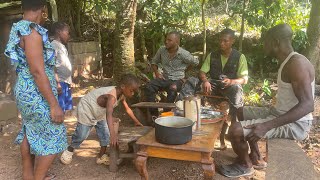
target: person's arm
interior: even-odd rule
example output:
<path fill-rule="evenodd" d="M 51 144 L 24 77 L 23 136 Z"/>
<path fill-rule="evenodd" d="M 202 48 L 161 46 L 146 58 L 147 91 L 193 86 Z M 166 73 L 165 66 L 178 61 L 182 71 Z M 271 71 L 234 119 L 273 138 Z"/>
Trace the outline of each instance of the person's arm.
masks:
<path fill-rule="evenodd" d="M 314 101 L 313 97 L 311 84 L 313 80 L 310 76 L 309 72 L 311 68 L 305 64 L 301 63 L 301 61 L 295 60 L 295 61 L 292 59 L 289 70 L 289 75 L 291 83 L 294 93 L 298 100 L 298 104 L 286 113 L 270 122 L 266 123 L 267 127 L 269 127 L 269 129 L 275 128 L 286 124 L 294 122 L 301 118 L 309 113 L 314 111 Z M 298 72 L 305 72 L 303 73 L 296 73 Z"/>
<path fill-rule="evenodd" d="M 155 74 L 156 78 L 164 79 L 162 78 L 164 78 L 162 74 L 160 72 L 159 74 L 158 68 L 158 64 L 162 63 L 161 62 L 161 49 L 160 47 L 156 54 L 153 58 L 151 63 L 151 67 L 153 71 Z"/>
<path fill-rule="evenodd" d="M 311 84 L 313 79 L 308 72 L 313 71 L 311 67 L 301 62 L 302 61 L 292 59 L 287 65 L 289 65 L 288 70 L 289 79 L 293 89 L 294 93 L 298 100 L 298 104 L 294 106 L 294 107 L 284 114 L 270 121 L 263 123 L 251 126 L 248 128 L 254 129 L 248 136 L 249 139 L 253 141 L 257 141 L 261 138 L 270 130 L 296 121 L 303 117 L 314 110 L 314 101 L 313 97 Z M 296 73 L 298 72 L 305 72 L 303 73 Z"/>
<path fill-rule="evenodd" d="M 222 81 L 226 87 L 237 84 L 244 85 L 242 84 L 247 84 L 248 80 L 248 68 L 246 59 L 244 55 L 243 54 L 240 56 L 240 60 L 239 65 L 237 72 L 237 76 L 240 78 L 232 79 L 226 78 Z"/>
<path fill-rule="evenodd" d="M 26 56 L 27 62 L 30 68 L 30 73 L 31 73 L 38 88 L 40 92 L 47 101 L 50 107 L 50 111 L 52 120 L 55 123 L 59 123 L 57 124 L 63 123 L 64 119 L 64 114 L 60 107 L 58 102 L 56 98 L 53 93 L 49 80 L 45 72 L 45 67 L 43 53 L 43 44 L 41 35 L 35 30 L 33 28 L 31 34 L 27 36 L 23 36 L 22 39 L 24 43 L 25 54 Z"/>
<path fill-rule="evenodd" d="M 183 61 L 187 64 L 191 65 L 192 66 L 197 66 L 199 64 L 199 60 L 197 58 L 193 58 L 195 57 L 189 52 L 187 52 L 184 56 L 184 57 Z"/>
<path fill-rule="evenodd" d="M 124 107 L 126 112 L 133 121 L 136 127 L 137 126 L 142 126 L 144 125 L 140 123 L 140 122 L 135 116 L 133 112 L 129 106 L 128 105 L 125 99 L 124 100 L 123 98 L 122 103 Z"/>
<path fill-rule="evenodd" d="M 211 59 L 210 61 L 211 54 L 208 54 L 208 55 L 205 60 L 199 72 L 199 76 L 198 74 L 199 79 L 202 83 L 202 85 L 204 93 L 208 93 L 212 91 L 211 85 L 207 78 L 206 74 L 210 71 L 210 65 Z"/>
<path fill-rule="evenodd" d="M 113 106 L 116 102 L 116 98 L 113 96 L 109 94 L 107 94 L 107 99 L 108 97 L 106 104 L 106 118 L 109 130 L 110 136 L 110 145 L 113 146 L 117 146 L 118 144 L 118 140 L 117 133 L 115 131 L 113 121 Z"/>
<path fill-rule="evenodd" d="M 57 73 L 57 68 L 55 68 L 55 77 L 57 84 L 57 88 L 58 94 L 61 94 L 62 92 L 62 88 L 60 84 L 59 77 Z"/>
<path fill-rule="evenodd" d="M 62 88 L 60 84 L 59 75 L 58 77 L 58 72 L 57 72 L 59 67 L 60 67 L 62 62 L 61 61 L 61 50 L 59 48 L 58 44 L 54 43 L 56 42 L 54 41 L 53 40 L 52 45 L 55 51 L 56 64 L 55 65 L 55 77 L 57 84 L 57 88 L 58 94 L 61 94 L 62 92 Z"/>

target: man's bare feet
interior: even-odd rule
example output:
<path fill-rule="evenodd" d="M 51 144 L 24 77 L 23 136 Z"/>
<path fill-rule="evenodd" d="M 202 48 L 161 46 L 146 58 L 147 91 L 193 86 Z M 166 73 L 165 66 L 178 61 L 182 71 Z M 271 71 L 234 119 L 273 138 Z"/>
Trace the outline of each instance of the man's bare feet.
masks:
<path fill-rule="evenodd" d="M 253 165 L 254 169 L 260 170 L 266 168 L 267 166 L 267 162 L 264 161 L 263 158 L 259 157 L 253 153 L 250 153 L 249 156 Z"/>
<path fill-rule="evenodd" d="M 216 149 L 222 151 L 226 150 L 227 148 L 228 147 L 224 144 L 221 144 L 220 147 L 214 149 Z"/>

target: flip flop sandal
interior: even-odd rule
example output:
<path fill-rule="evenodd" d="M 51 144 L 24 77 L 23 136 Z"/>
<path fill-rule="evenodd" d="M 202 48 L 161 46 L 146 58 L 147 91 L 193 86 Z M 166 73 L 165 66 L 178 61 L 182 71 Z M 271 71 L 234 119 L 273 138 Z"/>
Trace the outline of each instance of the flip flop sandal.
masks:
<path fill-rule="evenodd" d="M 48 172 L 50 173 L 47 173 L 46 178 L 45 176 L 44 180 L 54 180 L 56 177 L 56 175 L 52 173 Z"/>
<path fill-rule="evenodd" d="M 220 172 L 225 176 L 231 178 L 235 178 L 245 176 L 249 176 L 253 174 L 254 172 L 254 167 L 248 168 L 239 164 L 233 163 L 235 164 L 226 165 L 222 165 L 220 168 Z"/>

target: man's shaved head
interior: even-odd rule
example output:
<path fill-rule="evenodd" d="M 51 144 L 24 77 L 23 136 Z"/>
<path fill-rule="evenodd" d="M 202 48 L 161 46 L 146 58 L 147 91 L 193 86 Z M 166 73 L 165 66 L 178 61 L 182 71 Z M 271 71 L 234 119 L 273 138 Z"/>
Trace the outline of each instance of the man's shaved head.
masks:
<path fill-rule="evenodd" d="M 293 32 L 291 28 L 288 24 L 281 24 L 277 25 L 268 30 L 264 38 L 264 48 L 266 55 L 268 55 L 272 57 L 274 57 L 282 51 L 286 49 L 292 49 L 292 42 Z"/>
<path fill-rule="evenodd" d="M 266 39 L 271 38 L 279 40 L 292 40 L 293 32 L 291 28 L 288 24 L 279 24 L 268 30 L 266 34 Z"/>

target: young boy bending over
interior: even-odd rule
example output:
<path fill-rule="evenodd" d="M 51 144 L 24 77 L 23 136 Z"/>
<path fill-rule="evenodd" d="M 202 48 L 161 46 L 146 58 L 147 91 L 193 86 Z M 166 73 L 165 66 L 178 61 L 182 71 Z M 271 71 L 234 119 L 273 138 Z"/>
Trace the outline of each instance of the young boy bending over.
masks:
<path fill-rule="evenodd" d="M 95 127 L 98 137 L 99 137 L 101 149 L 96 161 L 97 164 L 103 164 L 108 165 L 109 158 L 106 153 L 106 148 L 110 141 L 112 147 L 118 145 L 117 128 L 114 124 L 118 119 L 113 117 L 113 110 L 118 104 L 121 101 L 127 113 L 137 126 L 142 126 L 138 119 L 136 118 L 126 102 L 125 98 L 131 98 L 138 89 L 140 85 L 138 80 L 135 76 L 130 74 L 125 74 L 127 75 L 123 75 L 120 81 L 119 86 L 113 86 L 103 87 L 93 90 L 84 96 L 80 101 L 77 107 L 76 111 L 78 123 L 75 131 L 72 137 L 71 143 L 68 147 L 68 149 L 64 151 L 60 159 L 63 164 L 70 164 L 72 160 L 73 153 L 75 148 L 79 148 L 80 145 L 88 136 L 92 127 Z"/>

